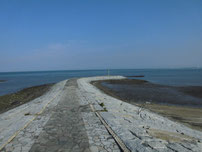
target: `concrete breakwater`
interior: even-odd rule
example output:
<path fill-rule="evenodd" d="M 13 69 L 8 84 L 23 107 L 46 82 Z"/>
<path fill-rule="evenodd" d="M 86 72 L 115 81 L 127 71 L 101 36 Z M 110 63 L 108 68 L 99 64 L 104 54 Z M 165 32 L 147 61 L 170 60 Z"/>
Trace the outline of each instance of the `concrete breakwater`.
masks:
<path fill-rule="evenodd" d="M 202 132 L 188 128 L 181 124 L 172 121 L 149 111 L 114 98 L 105 94 L 94 86 L 90 84 L 91 81 L 113 79 L 125 79 L 121 76 L 106 76 L 104 77 L 93 77 L 76 79 L 72 79 L 67 81 L 63 81 L 53 86 L 51 90 L 43 96 L 0 115 L 0 151 L 21 151 L 25 152 L 30 151 L 86 151 L 84 152 L 90 151 L 94 152 L 99 151 L 121 151 L 120 146 L 112 134 L 108 132 L 105 126 L 95 112 L 99 113 L 99 115 L 112 130 L 117 137 L 126 147 L 130 151 L 198 151 L 202 151 Z M 90 107 L 94 106 L 94 110 Z M 29 113 L 29 115 L 24 114 Z"/>
<path fill-rule="evenodd" d="M 89 83 L 92 81 L 107 79 L 106 77 L 95 77 L 93 78 L 85 78 L 78 80 L 79 83 L 88 94 L 86 97 L 90 98 L 89 101 L 94 101 L 93 104 L 100 108 L 98 105 L 103 105 L 107 112 L 100 112 L 101 115 L 114 131 L 118 135 L 131 151 L 202 151 L 202 133 L 198 131 L 188 128 L 181 124 L 171 121 L 164 117 L 160 116 L 145 109 L 126 103 L 122 101 L 109 96 L 101 92 L 96 88 Z M 125 77 L 111 77 L 111 79 L 122 79 Z"/>

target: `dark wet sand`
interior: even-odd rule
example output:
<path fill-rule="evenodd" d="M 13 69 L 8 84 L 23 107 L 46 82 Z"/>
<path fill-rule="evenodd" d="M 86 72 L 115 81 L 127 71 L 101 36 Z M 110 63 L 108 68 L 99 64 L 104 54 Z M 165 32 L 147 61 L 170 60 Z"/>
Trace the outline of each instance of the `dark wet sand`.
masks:
<path fill-rule="evenodd" d="M 0 113 L 6 112 L 7 111 L 18 106 L 28 102 L 42 95 L 48 91 L 53 85 L 54 84 L 46 84 L 44 85 L 36 86 L 28 88 L 26 88 L 22 90 L 15 93 L 5 95 L 1 96 L 0 97 Z"/>
<path fill-rule="evenodd" d="M 0 82 L 6 82 L 6 80 L 0 80 Z"/>
<path fill-rule="evenodd" d="M 202 131 L 202 87 L 198 86 L 182 87 L 176 87 L 154 84 L 144 80 L 137 80 L 126 79 L 122 80 L 114 80 L 96 81 L 91 83 L 93 84 L 104 92 L 114 97 L 122 100 L 129 103 L 146 108 L 150 110 L 168 118 L 182 123 L 192 128 Z"/>

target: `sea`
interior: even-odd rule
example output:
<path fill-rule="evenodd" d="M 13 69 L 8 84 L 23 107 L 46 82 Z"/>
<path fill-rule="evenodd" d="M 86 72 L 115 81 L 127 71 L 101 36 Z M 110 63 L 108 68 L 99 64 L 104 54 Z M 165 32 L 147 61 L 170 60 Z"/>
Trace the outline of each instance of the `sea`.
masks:
<path fill-rule="evenodd" d="M 4 82 L 0 82 L 0 96 L 3 95 L 13 93 L 23 89 L 29 87 L 46 84 L 49 83 L 55 83 L 66 79 L 75 78 L 94 76 L 114 75 L 131 76 L 144 75 L 144 77 L 135 79 L 144 79 L 149 81 L 155 83 L 174 86 L 202 86 L 202 69 L 200 68 L 190 68 L 188 69 L 121 69 L 99 70 L 76 70 L 54 71 L 45 71 L 23 72 L 0 72 L 0 80 L 7 80 Z"/>

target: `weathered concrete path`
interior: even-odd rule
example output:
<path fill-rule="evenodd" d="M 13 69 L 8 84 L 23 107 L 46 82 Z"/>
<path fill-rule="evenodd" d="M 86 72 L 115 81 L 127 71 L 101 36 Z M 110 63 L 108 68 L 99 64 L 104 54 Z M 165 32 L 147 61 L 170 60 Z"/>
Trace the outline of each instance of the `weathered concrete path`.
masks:
<path fill-rule="evenodd" d="M 98 112 L 103 119 L 130 151 L 138 151 L 142 152 L 146 151 L 157 152 L 202 152 L 202 133 L 191 129 L 153 113 L 145 109 L 131 105 L 120 100 L 111 97 L 105 94 L 90 84 L 90 81 L 108 79 L 122 79 L 125 77 L 117 76 L 113 76 L 111 77 L 93 77 L 89 78 L 73 79 L 61 82 L 55 85 L 50 92 L 39 98 L 0 115 L 0 151 L 7 152 L 63 152 L 120 152 L 120 149 L 114 139 L 97 116 L 95 115 L 95 111 Z M 96 111 L 91 110 L 92 105 Z"/>
<path fill-rule="evenodd" d="M 91 81 L 101 80 L 108 79 L 123 79 L 124 77 L 119 76 L 115 77 L 97 77 L 83 78 L 78 80 L 78 82 L 81 94 L 85 97 L 85 101 L 87 101 L 91 104 L 93 104 L 97 111 L 102 105 L 102 110 L 99 112 L 102 117 L 112 129 L 116 134 L 131 151 L 146 152 L 202 152 L 202 132 L 191 129 L 183 125 L 173 121 L 147 110 L 127 103 L 109 96 L 105 94 L 90 84 Z"/>
<path fill-rule="evenodd" d="M 58 83 L 52 87 L 53 88 L 44 95 L 28 103 L 22 105 L 6 112 L 1 114 L 0 115 L 0 151 L 12 151 L 10 152 L 17 151 L 15 152 L 24 151 L 29 151 L 36 138 L 40 134 L 43 129 L 43 127 L 47 122 L 50 118 L 52 109 L 56 106 L 60 99 L 63 94 L 63 90 L 64 86 L 66 83 L 66 81 L 61 81 L 63 82 Z"/>
<path fill-rule="evenodd" d="M 82 109 L 83 110 L 90 111 L 90 110 L 91 109 L 80 106 L 78 97 L 76 94 L 77 84 L 76 80 L 71 80 L 67 82 L 64 89 L 66 93 L 67 94 L 64 94 L 57 106 L 53 109 L 53 113 L 51 117 L 45 126 L 44 125 L 43 131 L 39 136 L 38 138 L 32 147 L 30 151 L 33 152 L 39 152 L 37 151 L 46 152 L 66 151 L 73 152 L 90 152 L 87 134 L 86 135 L 85 127 L 81 114 Z"/>
<path fill-rule="evenodd" d="M 77 79 L 72 79 L 60 84 L 60 90 L 59 95 L 55 98 L 50 97 L 46 97 L 47 100 L 45 105 L 37 107 L 36 105 L 43 103 L 41 100 L 25 106 L 27 109 L 26 111 L 16 109 L 16 110 L 10 112 L 13 118 L 8 121 L 11 122 L 15 119 L 15 114 L 20 112 L 19 119 L 31 118 L 26 121 L 20 124 L 17 123 L 17 128 L 13 132 L 9 133 L 0 132 L 0 135 L 5 134 L 6 139 L 3 145 L 3 147 L 0 151 L 9 152 L 75 152 L 84 152 L 109 151 L 120 152 L 119 148 L 116 143 L 112 137 L 107 131 L 99 119 L 95 114 L 90 108 L 89 103 L 82 100 L 82 95 L 78 86 Z M 15 125 L 9 126 L 9 122 L 8 125 L 3 129 L 6 131 L 16 127 Z M 5 123 L 8 118 L 4 113 L 4 117 Z M 34 103 L 35 107 L 33 109 L 29 109 L 28 106 L 32 107 Z M 30 113 L 30 115 L 26 116 L 23 114 Z M 35 112 L 31 112 L 31 110 Z M 21 107 L 18 108 L 22 109 Z"/>

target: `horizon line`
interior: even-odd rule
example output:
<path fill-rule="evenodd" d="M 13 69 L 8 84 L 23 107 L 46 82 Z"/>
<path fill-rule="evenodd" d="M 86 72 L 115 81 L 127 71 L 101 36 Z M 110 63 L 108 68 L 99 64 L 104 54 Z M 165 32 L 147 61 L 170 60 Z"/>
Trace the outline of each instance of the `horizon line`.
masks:
<path fill-rule="evenodd" d="M 170 70 L 174 69 L 172 70 L 177 69 L 202 69 L 202 67 L 175 67 L 177 68 L 170 67 L 166 67 L 164 68 L 106 68 L 90 69 L 70 69 L 66 70 L 68 69 L 64 70 L 65 69 L 61 70 L 63 69 L 59 70 L 32 70 L 28 71 L 30 70 L 25 71 L 27 70 L 23 71 L 0 71 L 0 73 L 9 73 L 24 72 L 55 72 L 59 71 L 57 72 L 62 71 L 94 71 L 101 70 L 99 71 L 110 70 L 151 70 L 149 69 L 153 70 L 151 69 L 155 70 L 156 69 L 156 70 L 160 69 L 158 70 L 163 69 L 161 70 L 166 69 Z"/>

